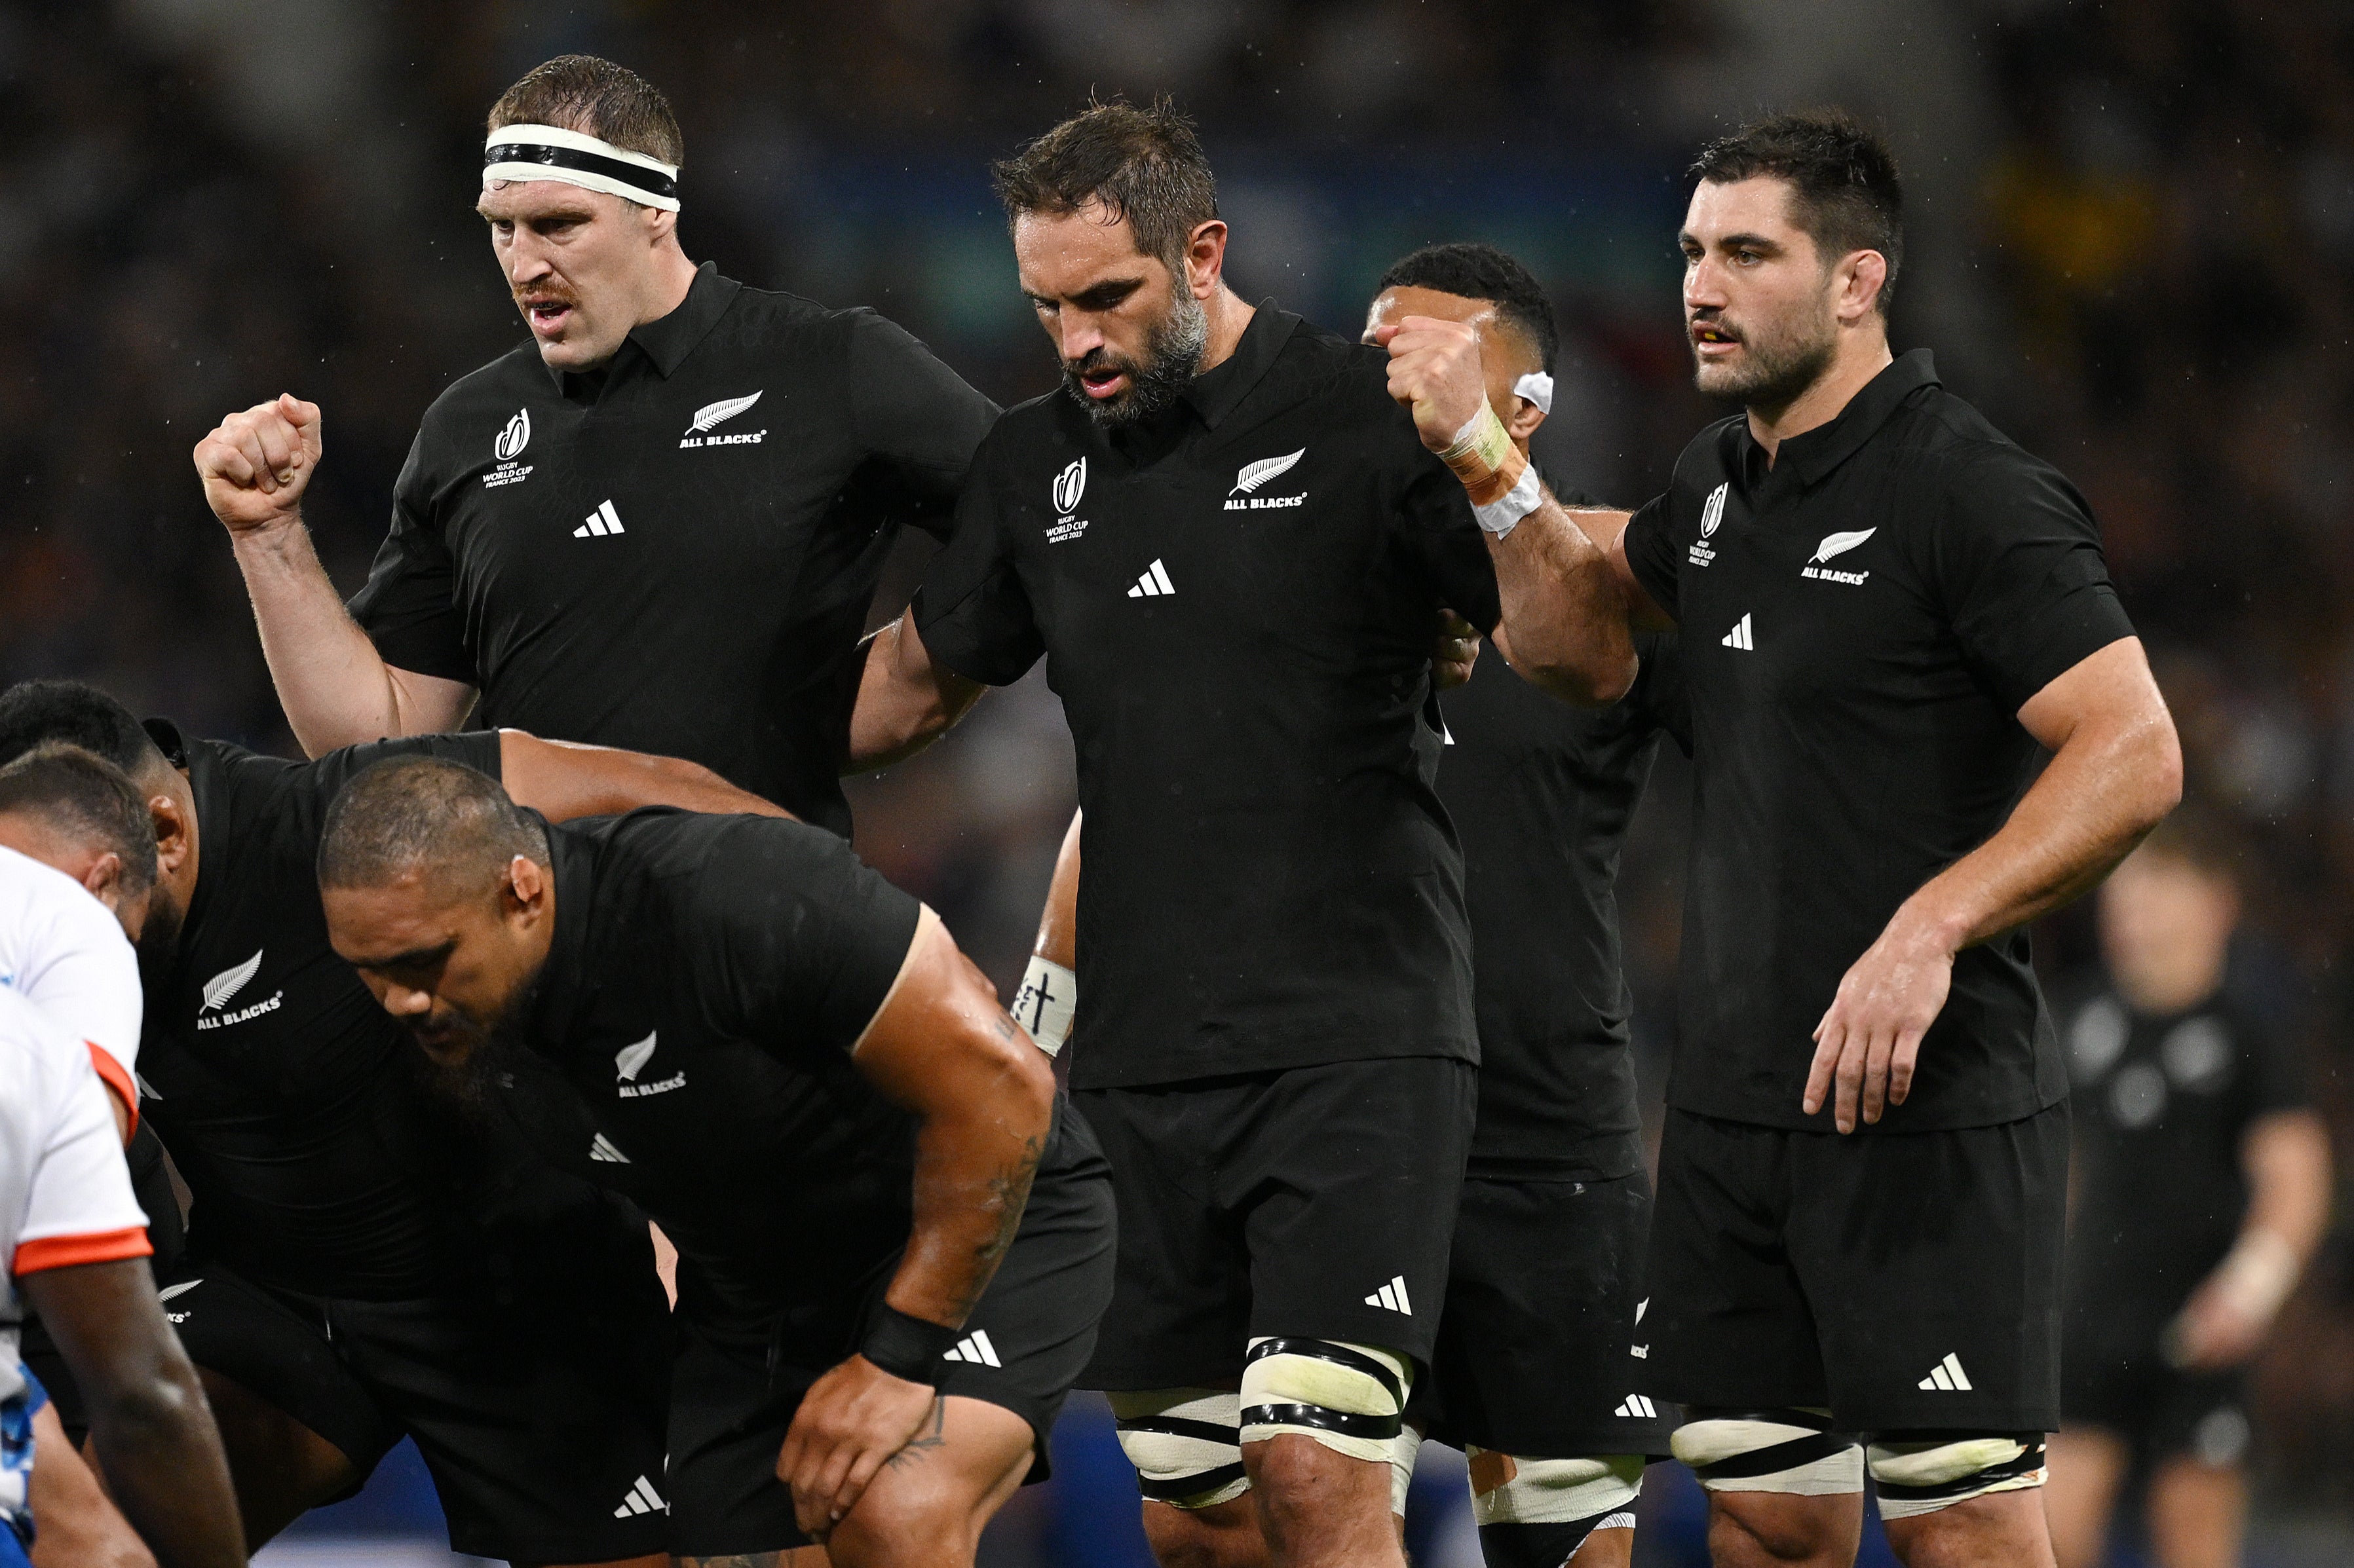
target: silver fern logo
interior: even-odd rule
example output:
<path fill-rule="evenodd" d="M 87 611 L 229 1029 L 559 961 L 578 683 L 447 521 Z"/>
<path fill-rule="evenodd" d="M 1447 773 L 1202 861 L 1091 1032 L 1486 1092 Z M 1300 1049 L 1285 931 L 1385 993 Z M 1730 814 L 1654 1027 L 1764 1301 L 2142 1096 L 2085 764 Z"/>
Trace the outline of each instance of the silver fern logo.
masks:
<path fill-rule="evenodd" d="M 1304 455 L 1304 447 L 1288 455 L 1257 461 L 1239 469 L 1234 490 L 1229 493 L 1251 493 L 1266 483 L 1288 471 L 1297 464 Z"/>
<path fill-rule="evenodd" d="M 501 461 L 512 461 L 526 448 L 531 433 L 531 427 L 527 409 L 519 409 L 503 429 L 494 440 L 494 456 Z"/>
<path fill-rule="evenodd" d="M 222 971 L 206 981 L 202 989 L 200 1012 L 215 1012 L 224 1007 L 255 977 L 262 961 L 263 950 L 259 948 L 248 960 Z"/>
<path fill-rule="evenodd" d="M 763 395 L 761 390 L 746 396 L 720 400 L 706 405 L 696 411 L 680 444 L 683 450 L 711 446 L 759 444 L 767 430 L 716 435 L 707 434 L 721 424 L 744 413 L 758 402 Z"/>
<path fill-rule="evenodd" d="M 1086 459 L 1082 457 L 1064 468 L 1053 482 L 1052 498 L 1055 511 L 1066 516 L 1075 512 L 1085 491 L 1087 467 Z"/>
<path fill-rule="evenodd" d="M 657 1048 L 658 1032 L 652 1032 L 642 1040 L 623 1047 L 616 1055 L 617 1077 L 622 1080 L 634 1080 Z"/>
<path fill-rule="evenodd" d="M 1858 547 L 1876 533 L 1876 527 L 1857 531 L 1833 533 L 1824 537 L 1811 558 L 1814 563 L 1821 563 Z"/>

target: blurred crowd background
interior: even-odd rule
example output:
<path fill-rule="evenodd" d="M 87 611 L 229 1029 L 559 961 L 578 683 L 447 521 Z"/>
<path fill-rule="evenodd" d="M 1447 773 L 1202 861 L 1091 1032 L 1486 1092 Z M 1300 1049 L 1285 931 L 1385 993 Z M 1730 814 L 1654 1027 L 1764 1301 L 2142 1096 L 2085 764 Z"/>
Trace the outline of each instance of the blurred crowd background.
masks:
<path fill-rule="evenodd" d="M 484 108 L 532 64 L 573 49 L 618 58 L 667 90 L 687 136 L 683 241 L 747 282 L 883 310 L 1001 401 L 1046 390 L 1055 366 L 1021 297 L 983 166 L 1097 91 L 1174 94 L 1197 117 L 1219 170 L 1238 287 L 1352 330 L 1384 265 L 1421 242 L 1479 237 L 1514 249 L 1548 281 L 1564 322 L 1559 397 L 1540 455 L 1579 488 L 1629 503 L 1649 495 L 1712 407 L 1690 390 L 1672 240 L 1695 144 L 1764 108 L 1841 103 L 1889 130 L 1912 202 L 1895 345 L 1933 345 L 1945 380 L 2084 488 L 2182 727 L 2192 791 L 2246 829 L 2251 912 L 2235 979 L 2296 1023 L 2346 1170 L 2354 1160 L 2344 962 L 2354 902 L 2354 393 L 2346 376 L 2354 268 L 2354 12 L 2319 0 L 867 0 L 864 4 L 490 0 L 8 0 L 0 21 L 0 679 L 75 673 L 206 733 L 292 755 L 235 570 L 191 476 L 189 449 L 223 415 L 288 389 L 323 405 L 327 452 L 308 516 L 338 583 L 360 583 L 419 416 L 442 386 L 514 344 L 521 331 L 472 211 Z M 933 904 L 1004 987 L 1017 978 L 1073 789 L 1059 706 L 1035 679 L 993 698 L 932 755 L 856 789 L 861 850 Z M 2346 1561 L 2354 1507 L 2354 1235 L 2342 1225 L 2287 1312 L 2259 1372 L 2257 1562 Z M 1627 860 L 1623 891 L 1643 1063 L 1654 1085 L 1670 1046 L 1685 774 L 1664 758 Z M 1024 1497 L 991 1547 L 996 1563 L 1123 1561 L 1119 1518 L 1078 1495 L 1110 1450 L 1084 1401 L 1071 1417 L 1066 1485 Z M 1684 1561 L 1691 1507 L 1660 1468 L 1656 1487 L 1646 1561 Z M 418 1522 L 395 1475 L 327 1529 L 398 1531 Z M 2094 957 L 2086 916 L 2072 911 L 2040 936 L 2053 976 Z M 1468 1531 L 1434 1483 L 1425 1561 L 1459 1561 Z M 912 541 L 890 589 L 903 595 L 921 560 Z"/>

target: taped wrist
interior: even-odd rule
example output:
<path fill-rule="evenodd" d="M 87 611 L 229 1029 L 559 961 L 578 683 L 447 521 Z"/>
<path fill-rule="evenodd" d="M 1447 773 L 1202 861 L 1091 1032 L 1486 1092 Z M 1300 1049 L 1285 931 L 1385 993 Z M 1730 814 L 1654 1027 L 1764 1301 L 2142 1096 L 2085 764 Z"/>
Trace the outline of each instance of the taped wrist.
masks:
<path fill-rule="evenodd" d="M 1241 1392 L 1242 1442 L 1264 1442 L 1284 1433 L 1304 1436 L 1334 1451 L 1370 1462 L 1391 1464 L 1411 1383 L 1411 1362 L 1393 1352 L 1375 1347 L 1303 1337 L 1258 1337 L 1247 1350 Z"/>
<path fill-rule="evenodd" d="M 1483 397 L 1479 410 L 1458 430 L 1450 444 L 1437 453 L 1463 484 L 1476 505 L 1498 500 L 1512 488 L 1529 461 L 1519 450 L 1491 407 Z"/>
<path fill-rule="evenodd" d="M 1119 1446 L 1138 1472 L 1140 1492 L 1147 1499 L 1186 1510 L 1204 1509 L 1242 1495 L 1250 1487 L 1240 1452 L 1240 1395 L 1234 1392 L 1193 1388 L 1109 1393 Z"/>
<path fill-rule="evenodd" d="M 1050 1056 L 1055 1056 L 1067 1041 L 1075 1013 L 1076 987 L 1075 971 L 1041 955 L 1034 954 L 1010 1012 L 1014 1020 L 1027 1031 L 1036 1044 Z"/>
<path fill-rule="evenodd" d="M 895 1377 L 937 1388 L 949 1369 L 943 1358 L 956 1345 L 961 1330 L 912 1317 L 884 1303 L 878 1303 L 863 1338 L 858 1352 L 870 1363 Z"/>
<path fill-rule="evenodd" d="M 2010 1435 L 1935 1434 L 1911 1438 L 1875 1438 L 1866 1451 L 1882 1519 L 1907 1518 L 1935 1511 L 1977 1496 L 2041 1487 L 2045 1481 L 2043 1434 Z"/>
<path fill-rule="evenodd" d="M 1832 1430 L 1829 1413 L 1819 1409 L 1784 1407 L 1764 1412 L 1710 1412 L 1678 1427 L 1670 1440 L 1672 1455 L 1691 1468 L 1705 1489 L 1715 1491 L 1761 1491 L 1808 1496 L 1838 1495 L 1862 1490 L 1864 1464 L 1861 1447 L 1853 1436 Z"/>

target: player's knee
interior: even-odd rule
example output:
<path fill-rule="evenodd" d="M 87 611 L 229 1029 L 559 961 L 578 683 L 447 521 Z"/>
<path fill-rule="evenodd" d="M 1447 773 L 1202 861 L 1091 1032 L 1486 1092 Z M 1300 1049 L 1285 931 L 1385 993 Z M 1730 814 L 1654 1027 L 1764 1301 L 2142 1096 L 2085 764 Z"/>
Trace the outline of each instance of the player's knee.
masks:
<path fill-rule="evenodd" d="M 1240 1399 L 1241 1440 L 1246 1444 L 1264 1442 L 1282 1435 L 1297 1435 L 1348 1457 L 1394 1466 L 1404 1425 L 1403 1413 L 1411 1383 L 1411 1364 L 1405 1357 L 1377 1347 L 1304 1337 L 1255 1338 L 1247 1352 Z"/>
<path fill-rule="evenodd" d="M 1240 1394 L 1229 1391 L 1182 1388 L 1170 1390 L 1113 1393 L 1108 1396 L 1115 1414 L 1118 1440 L 1138 1475 L 1143 1497 L 1186 1511 L 1203 1509 L 1237 1498 L 1250 1487 L 1241 1455 Z"/>
<path fill-rule="evenodd" d="M 929 1489 L 912 1492 L 896 1488 L 888 1497 L 871 1490 L 832 1530 L 826 1542 L 826 1559 L 836 1568 L 898 1568 L 909 1564 L 972 1562 L 983 1521 L 976 1519 L 970 1499 L 952 1495 L 949 1489 Z"/>
<path fill-rule="evenodd" d="M 1861 1491 L 1865 1461 L 1861 1446 L 1851 1436 L 1831 1430 L 1828 1412 L 1785 1407 L 1759 1412 L 1698 1412 L 1671 1435 L 1670 1450 L 1711 1492 L 1766 1492 L 1816 1497 Z"/>
<path fill-rule="evenodd" d="M 1484 1557 L 1491 1568 L 1560 1568 L 1596 1530 L 1634 1526 L 1633 1506 L 1640 1491 L 1645 1459 L 1636 1455 L 1556 1458 L 1524 1458 L 1474 1448 L 1469 1452 L 1473 1508 Z"/>
<path fill-rule="evenodd" d="M 2041 1433 L 2020 1434 L 1940 1434 L 1915 1439 L 1881 1434 L 1867 1448 L 1867 1462 L 1875 1483 L 1882 1519 L 1901 1519 L 1933 1512 L 1982 1495 L 2041 1487 L 2045 1480 L 2044 1437 Z"/>

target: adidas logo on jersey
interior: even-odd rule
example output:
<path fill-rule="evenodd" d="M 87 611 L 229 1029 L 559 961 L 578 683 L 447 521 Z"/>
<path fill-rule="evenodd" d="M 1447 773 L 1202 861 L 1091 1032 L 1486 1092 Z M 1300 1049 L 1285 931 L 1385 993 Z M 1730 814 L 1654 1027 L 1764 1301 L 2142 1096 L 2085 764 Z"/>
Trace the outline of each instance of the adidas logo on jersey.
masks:
<path fill-rule="evenodd" d="M 600 503 L 596 511 L 588 514 L 583 525 L 574 530 L 573 536 L 577 538 L 622 535 L 624 529 L 611 501 L 608 499 Z"/>
<path fill-rule="evenodd" d="M 1956 1355 L 1949 1352 L 1928 1376 L 1919 1381 L 1916 1386 L 1924 1391 L 1970 1392 L 1973 1388 Z"/>
<path fill-rule="evenodd" d="M 976 1330 L 946 1352 L 941 1359 L 1001 1369 L 1002 1364 L 985 1330 Z"/>
<path fill-rule="evenodd" d="M 1754 632 L 1751 615 L 1745 612 L 1737 624 L 1721 641 L 1722 645 L 1740 651 L 1755 651 Z"/>
<path fill-rule="evenodd" d="M 668 1512 L 669 1506 L 646 1477 L 642 1475 L 611 1516 L 617 1519 L 624 1519 L 653 1512 Z"/>
<path fill-rule="evenodd" d="M 1140 577 L 1137 583 L 1128 590 L 1127 597 L 1156 597 L 1174 594 L 1173 585 L 1161 559 L 1156 558 Z"/>
<path fill-rule="evenodd" d="M 621 1152 L 602 1132 L 594 1135 L 589 1156 L 593 1162 L 631 1163 L 630 1158 Z"/>
<path fill-rule="evenodd" d="M 1405 1282 L 1401 1275 L 1383 1286 L 1374 1293 L 1363 1298 L 1366 1305 L 1379 1307 L 1408 1316 L 1413 1316 Z"/>
<path fill-rule="evenodd" d="M 1615 1415 L 1625 1418 L 1659 1419 L 1657 1406 L 1646 1396 L 1638 1393 L 1628 1395 L 1614 1412 Z"/>

